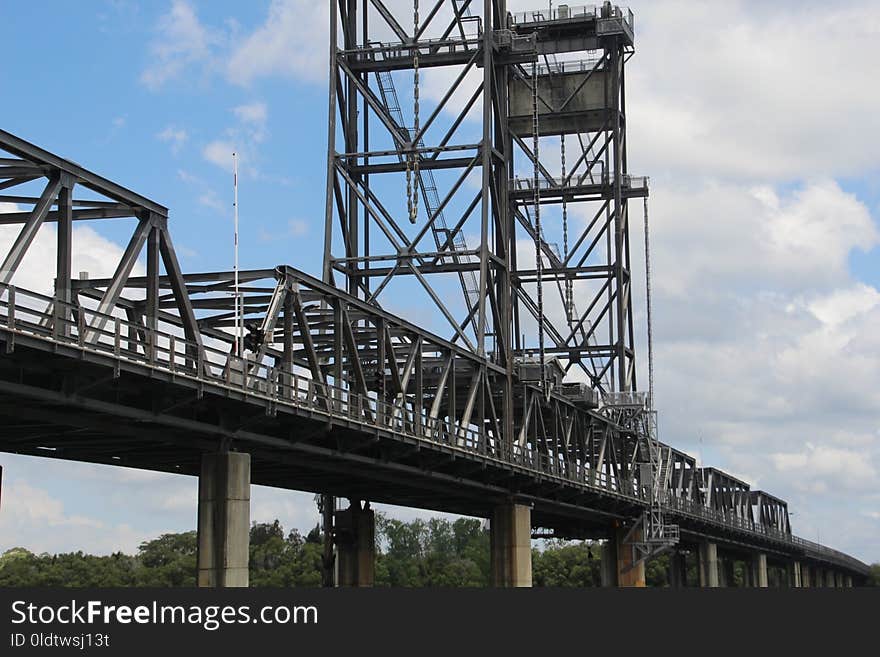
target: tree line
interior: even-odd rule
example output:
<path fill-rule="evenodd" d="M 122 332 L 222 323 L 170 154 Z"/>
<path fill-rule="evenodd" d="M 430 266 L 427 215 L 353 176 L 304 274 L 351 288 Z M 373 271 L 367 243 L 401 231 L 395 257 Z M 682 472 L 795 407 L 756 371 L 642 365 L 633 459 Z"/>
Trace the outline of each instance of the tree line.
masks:
<path fill-rule="evenodd" d="M 375 585 L 397 587 L 487 587 L 491 582 L 489 532 L 478 519 L 459 518 L 453 521 L 437 518 L 405 522 L 377 513 L 376 520 L 377 549 Z M 191 587 L 196 585 L 197 536 L 195 531 L 165 534 L 141 544 L 135 556 L 119 552 L 106 556 L 96 556 L 78 552 L 58 554 L 34 554 L 22 548 L 13 548 L 0 555 L 0 586 L 143 587 Z M 304 535 L 295 529 L 287 532 L 277 520 L 271 523 L 253 523 L 250 532 L 250 585 L 257 587 L 316 587 L 321 585 L 322 537 L 318 526 Z M 540 587 L 592 587 L 601 585 L 599 542 L 550 540 L 533 550 L 533 585 Z M 646 564 L 647 586 L 667 586 L 667 558 L 660 556 Z M 880 563 L 872 567 L 871 584 L 880 586 Z M 687 576 L 691 582 L 697 578 L 693 563 Z"/>

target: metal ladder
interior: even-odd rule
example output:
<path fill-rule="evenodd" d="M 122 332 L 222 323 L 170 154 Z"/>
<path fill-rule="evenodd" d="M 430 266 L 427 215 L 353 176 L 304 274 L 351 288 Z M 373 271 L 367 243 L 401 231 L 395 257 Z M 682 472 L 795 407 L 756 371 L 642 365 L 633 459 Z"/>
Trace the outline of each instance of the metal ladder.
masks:
<path fill-rule="evenodd" d="M 449 239 L 450 231 L 440 206 L 440 201 L 434 176 L 432 170 L 419 167 L 417 175 L 417 182 L 421 192 L 426 211 L 429 216 L 437 215 L 431 226 L 431 230 L 438 253 Z M 411 130 L 404 125 L 404 120 L 391 71 L 380 71 L 375 74 L 382 99 L 400 133 L 408 142 L 414 137 Z M 459 271 L 458 274 L 469 312 L 478 306 L 480 297 L 478 282 L 474 271 Z M 457 231 L 451 241 L 454 249 L 450 256 L 453 263 L 473 262 L 473 256 L 467 256 L 465 261 L 459 253 L 468 249 L 467 244 L 461 231 Z M 479 319 L 474 311 L 470 321 L 475 335 L 479 335 Z M 419 149 L 424 147 L 424 141 L 420 138 L 416 145 Z M 402 162 L 405 156 L 398 147 L 398 157 Z M 441 263 L 446 259 L 441 257 Z"/>

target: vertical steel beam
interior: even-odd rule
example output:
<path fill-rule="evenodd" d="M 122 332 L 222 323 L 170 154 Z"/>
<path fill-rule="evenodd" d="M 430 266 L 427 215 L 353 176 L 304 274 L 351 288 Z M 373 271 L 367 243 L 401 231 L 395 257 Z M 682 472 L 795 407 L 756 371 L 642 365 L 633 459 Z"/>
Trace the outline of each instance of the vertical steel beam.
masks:
<path fill-rule="evenodd" d="M 67 336 L 70 331 L 70 305 L 73 301 L 71 284 L 72 276 L 72 204 L 73 182 L 69 177 L 59 191 L 58 200 L 58 213 L 56 263 L 55 294 L 56 303 L 55 314 L 57 324 L 55 330 L 60 335 Z"/>
<path fill-rule="evenodd" d="M 338 80 L 337 54 L 338 26 L 337 4 L 336 0 L 330 0 L 329 74 L 328 91 L 329 102 L 328 117 L 328 148 L 326 182 L 323 271 L 323 282 L 333 284 L 332 265 L 333 220 L 334 216 L 333 203 L 336 174 L 336 152 L 335 148 L 336 138 L 336 92 Z"/>

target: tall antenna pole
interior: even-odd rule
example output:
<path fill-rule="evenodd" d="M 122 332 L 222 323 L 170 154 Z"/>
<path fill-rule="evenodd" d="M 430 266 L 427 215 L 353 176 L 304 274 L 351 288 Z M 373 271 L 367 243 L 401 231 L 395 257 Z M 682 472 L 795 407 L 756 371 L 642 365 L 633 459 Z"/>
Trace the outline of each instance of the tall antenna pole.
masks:
<path fill-rule="evenodd" d="M 239 220 L 238 213 L 237 154 L 233 151 L 234 201 L 234 276 L 235 337 L 236 355 L 240 357 L 244 356 L 243 352 L 242 319 L 243 310 L 239 288 Z"/>
<path fill-rule="evenodd" d="M 646 311 L 648 362 L 649 386 L 648 401 L 649 409 L 653 411 L 654 405 L 654 382 L 653 349 L 652 309 L 651 288 L 651 271 L 648 205 L 647 197 L 643 199 L 644 215 L 645 264 L 646 286 Z"/>

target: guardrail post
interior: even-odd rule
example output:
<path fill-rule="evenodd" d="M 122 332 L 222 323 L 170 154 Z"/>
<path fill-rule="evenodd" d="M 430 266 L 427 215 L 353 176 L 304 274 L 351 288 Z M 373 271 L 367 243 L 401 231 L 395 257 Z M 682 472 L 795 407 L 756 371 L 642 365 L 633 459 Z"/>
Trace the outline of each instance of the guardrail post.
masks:
<path fill-rule="evenodd" d="M 174 335 L 169 335 L 169 368 L 172 373 L 175 372 L 176 360 L 176 344 Z"/>
<path fill-rule="evenodd" d="M 9 297 L 8 295 L 7 316 L 7 325 L 10 330 L 14 330 L 15 324 L 15 288 L 11 285 L 8 289 Z"/>
<path fill-rule="evenodd" d="M 85 341 L 85 335 L 86 331 L 85 324 L 85 313 L 83 308 L 80 308 L 77 314 L 77 336 L 78 344 L 81 348 L 84 347 Z"/>

